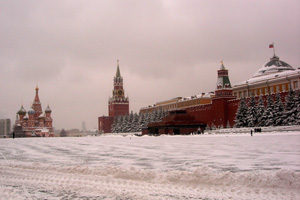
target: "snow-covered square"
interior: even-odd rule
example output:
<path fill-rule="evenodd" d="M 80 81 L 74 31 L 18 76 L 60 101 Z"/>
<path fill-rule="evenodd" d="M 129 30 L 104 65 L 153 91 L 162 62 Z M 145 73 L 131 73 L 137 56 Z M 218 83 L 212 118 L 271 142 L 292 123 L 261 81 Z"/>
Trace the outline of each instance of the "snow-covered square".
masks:
<path fill-rule="evenodd" d="M 0 139 L 0 199 L 116 199 L 123 200 L 197 199 L 210 200 L 233 199 L 300 199 L 300 132 L 278 132 L 276 133 L 257 133 L 252 137 L 248 134 L 225 134 L 211 135 L 142 137 L 130 136 L 112 136 L 69 138 L 32 138 Z"/>

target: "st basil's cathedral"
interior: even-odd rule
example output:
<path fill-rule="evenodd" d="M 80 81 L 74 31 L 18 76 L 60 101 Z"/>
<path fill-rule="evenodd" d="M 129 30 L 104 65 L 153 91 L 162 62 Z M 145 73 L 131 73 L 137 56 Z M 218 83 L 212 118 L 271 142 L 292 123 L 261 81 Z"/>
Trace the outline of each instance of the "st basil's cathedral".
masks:
<path fill-rule="evenodd" d="M 53 120 L 51 116 L 52 111 L 48 105 L 44 113 L 43 113 L 41 104 L 38 93 L 39 89 L 38 87 L 35 88 L 36 92 L 35 97 L 31 107 L 26 113 L 26 111 L 22 105 L 20 109 L 17 113 L 16 115 L 16 119 L 14 129 L 14 133 L 16 137 L 52 137 L 54 136 L 52 124 Z"/>

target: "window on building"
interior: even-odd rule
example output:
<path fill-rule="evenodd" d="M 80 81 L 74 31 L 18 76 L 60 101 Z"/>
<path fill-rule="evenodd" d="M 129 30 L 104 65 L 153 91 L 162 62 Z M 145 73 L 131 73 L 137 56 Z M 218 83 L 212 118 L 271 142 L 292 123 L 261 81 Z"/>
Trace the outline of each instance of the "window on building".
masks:
<path fill-rule="evenodd" d="M 254 90 L 254 95 L 256 96 L 258 91 L 256 90 Z"/>
<path fill-rule="evenodd" d="M 268 94 L 268 88 L 265 88 L 265 94 Z"/>
<path fill-rule="evenodd" d="M 276 86 L 276 92 L 280 92 L 280 87 L 278 86 Z"/>
<path fill-rule="evenodd" d="M 239 94 L 239 98 L 242 98 L 242 92 L 240 90 Z"/>
<path fill-rule="evenodd" d="M 245 90 L 243 93 L 243 97 L 247 97 L 246 92 Z"/>
<path fill-rule="evenodd" d="M 283 92 L 286 91 L 286 85 L 282 85 L 282 90 Z"/>
<path fill-rule="evenodd" d="M 263 94 L 263 90 L 261 89 L 259 89 L 260 96 L 261 95 Z"/>
<path fill-rule="evenodd" d="M 269 88 L 271 89 L 271 93 L 274 93 L 274 87 Z"/>
<path fill-rule="evenodd" d="M 298 81 L 294 81 L 293 83 L 293 87 L 294 89 L 298 89 Z"/>

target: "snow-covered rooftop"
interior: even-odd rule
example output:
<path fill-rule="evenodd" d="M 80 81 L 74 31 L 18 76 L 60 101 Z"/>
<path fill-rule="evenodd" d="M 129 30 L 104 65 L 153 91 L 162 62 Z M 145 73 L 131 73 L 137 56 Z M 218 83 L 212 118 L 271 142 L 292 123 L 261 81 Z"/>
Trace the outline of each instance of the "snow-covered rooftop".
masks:
<path fill-rule="evenodd" d="M 270 61 L 269 61 L 265 64 L 255 73 L 253 77 L 257 77 L 267 75 L 269 74 L 281 72 L 295 70 L 294 68 L 285 62 L 280 60 L 278 56 L 274 55 L 271 59 L 270 57 Z"/>
<path fill-rule="evenodd" d="M 267 75 L 262 76 L 254 77 L 242 82 L 235 84 L 234 87 L 241 85 L 255 83 L 259 82 L 263 82 L 267 80 L 275 79 L 276 78 L 285 77 L 293 75 L 297 75 L 297 73 L 300 77 L 300 69 L 296 69 L 298 70 L 292 70 L 281 72 L 274 73 Z"/>
<path fill-rule="evenodd" d="M 204 93 L 197 95 L 196 95 L 185 97 L 179 100 L 178 102 L 182 101 L 193 100 L 191 99 L 202 98 L 211 98 L 212 96 L 213 94 L 214 96 L 214 92 L 207 92 L 209 93 Z"/>

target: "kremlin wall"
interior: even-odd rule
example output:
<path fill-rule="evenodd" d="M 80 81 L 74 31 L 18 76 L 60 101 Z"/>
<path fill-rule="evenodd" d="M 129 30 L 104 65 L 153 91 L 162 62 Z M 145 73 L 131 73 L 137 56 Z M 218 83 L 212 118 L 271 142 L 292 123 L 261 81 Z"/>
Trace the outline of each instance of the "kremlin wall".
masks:
<path fill-rule="evenodd" d="M 163 100 L 152 105 L 140 109 L 140 114 L 150 113 L 163 110 L 169 112 L 168 116 L 163 118 L 161 122 L 150 123 L 147 128 L 142 131 L 143 134 L 189 134 L 192 132 L 197 132 L 212 128 L 229 128 L 235 126 L 235 118 L 238 107 L 241 98 L 247 98 L 253 95 L 257 98 L 261 95 L 265 100 L 268 95 L 276 96 L 274 95 L 279 92 L 284 102 L 285 97 L 290 89 L 295 90 L 299 90 L 300 74 L 300 70 L 294 68 L 285 62 L 280 60 L 274 53 L 273 57 L 256 72 L 253 77 L 240 83 L 231 85 L 229 73 L 222 61 L 220 67 L 217 71 L 218 77 L 215 91 L 187 97 L 177 97 L 167 100 Z M 114 79 L 114 86 L 113 95 L 108 101 L 109 116 L 103 116 L 98 118 L 98 125 L 100 133 L 110 133 L 114 117 L 129 114 L 129 98 L 124 96 L 123 79 L 120 73 L 119 64 L 118 62 L 116 75 Z"/>

